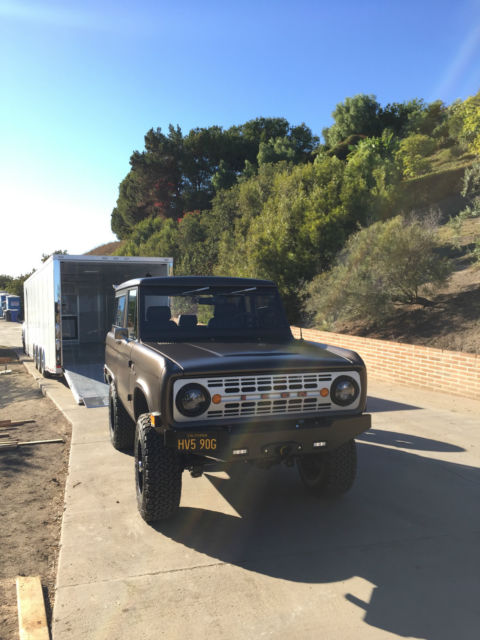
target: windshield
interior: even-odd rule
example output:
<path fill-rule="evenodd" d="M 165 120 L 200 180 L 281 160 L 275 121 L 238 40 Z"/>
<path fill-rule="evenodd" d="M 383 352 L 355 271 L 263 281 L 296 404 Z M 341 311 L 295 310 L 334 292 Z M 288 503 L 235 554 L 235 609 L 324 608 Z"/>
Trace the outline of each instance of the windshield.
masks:
<path fill-rule="evenodd" d="M 277 290 L 270 287 L 239 288 L 237 287 L 199 287 L 194 289 L 185 287 L 141 287 L 140 302 L 140 333 L 142 340 L 164 342 L 192 340 L 236 340 L 240 339 L 272 341 L 282 341 L 292 339 L 287 319 Z"/>

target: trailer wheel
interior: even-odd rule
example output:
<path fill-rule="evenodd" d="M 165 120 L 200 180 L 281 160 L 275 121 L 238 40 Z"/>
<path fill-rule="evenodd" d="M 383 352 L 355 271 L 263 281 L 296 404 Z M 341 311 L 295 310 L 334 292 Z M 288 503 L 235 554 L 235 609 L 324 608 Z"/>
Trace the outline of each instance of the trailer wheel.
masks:
<path fill-rule="evenodd" d="M 352 487 L 356 474 L 357 461 L 356 442 L 352 439 L 331 452 L 305 456 L 297 458 L 297 465 L 302 482 L 311 493 L 320 497 L 337 497 L 346 492 Z"/>
<path fill-rule="evenodd" d="M 109 430 L 111 442 L 116 449 L 122 451 L 132 451 L 135 434 L 135 424 L 128 414 L 118 395 L 115 385 L 112 381 L 109 388 Z"/>
<path fill-rule="evenodd" d="M 137 420 L 135 439 L 135 476 L 137 505 L 142 518 L 147 522 L 165 520 L 173 516 L 178 509 L 181 495 L 183 468 L 180 455 L 174 450 L 165 447 L 161 436 L 151 426 L 148 414 L 142 414 Z"/>
<path fill-rule="evenodd" d="M 34 364 L 36 369 L 39 370 L 38 348 L 36 345 L 35 346 L 34 344 L 33 350 L 33 354 Z"/>
<path fill-rule="evenodd" d="M 42 348 L 40 355 L 40 371 L 43 376 L 43 377 L 48 379 L 51 378 L 51 374 L 46 370 L 45 361 L 46 360 L 45 356 L 45 352 Z"/>
<path fill-rule="evenodd" d="M 40 348 L 38 351 L 38 369 L 42 376 L 45 376 L 45 357 L 44 350 Z"/>

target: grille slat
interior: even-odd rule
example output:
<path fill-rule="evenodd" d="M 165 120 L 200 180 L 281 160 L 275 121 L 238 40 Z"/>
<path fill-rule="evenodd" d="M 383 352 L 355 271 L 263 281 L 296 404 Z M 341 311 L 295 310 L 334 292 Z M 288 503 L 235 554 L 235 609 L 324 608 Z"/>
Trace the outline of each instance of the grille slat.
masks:
<path fill-rule="evenodd" d="M 329 374 L 294 374 L 280 375 L 246 377 L 226 378 L 212 378 L 207 380 L 207 387 L 216 389 L 223 388 L 223 393 L 245 393 L 289 390 L 314 389 L 319 388 L 320 383 L 331 381 L 333 375 Z"/>

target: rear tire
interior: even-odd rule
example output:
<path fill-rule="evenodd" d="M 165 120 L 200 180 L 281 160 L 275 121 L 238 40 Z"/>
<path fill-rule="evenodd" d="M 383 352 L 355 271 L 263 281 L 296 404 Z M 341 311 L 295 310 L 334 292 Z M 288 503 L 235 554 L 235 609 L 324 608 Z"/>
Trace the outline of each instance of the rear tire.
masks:
<path fill-rule="evenodd" d="M 40 349 L 39 354 L 39 371 L 45 379 L 49 377 L 49 375 L 45 368 L 45 353 L 43 349 Z"/>
<path fill-rule="evenodd" d="M 33 350 L 33 354 L 34 364 L 37 371 L 39 370 L 39 351 L 38 347 L 34 345 Z"/>
<path fill-rule="evenodd" d="M 115 449 L 122 451 L 132 451 L 135 437 L 135 426 L 134 422 L 130 417 L 121 401 L 119 397 L 114 383 L 111 381 L 109 389 L 109 430 L 111 442 Z"/>
<path fill-rule="evenodd" d="M 174 450 L 165 447 L 161 436 L 152 428 L 148 414 L 142 414 L 137 421 L 135 440 L 135 476 L 137 504 L 141 517 L 148 523 L 167 519 L 173 516 L 178 509 L 181 495 L 183 466 L 179 454 Z"/>
<path fill-rule="evenodd" d="M 337 497 L 347 492 L 352 486 L 356 477 L 357 459 L 356 442 L 352 439 L 331 452 L 305 456 L 297 459 L 297 465 L 301 480 L 310 493 L 320 497 Z"/>

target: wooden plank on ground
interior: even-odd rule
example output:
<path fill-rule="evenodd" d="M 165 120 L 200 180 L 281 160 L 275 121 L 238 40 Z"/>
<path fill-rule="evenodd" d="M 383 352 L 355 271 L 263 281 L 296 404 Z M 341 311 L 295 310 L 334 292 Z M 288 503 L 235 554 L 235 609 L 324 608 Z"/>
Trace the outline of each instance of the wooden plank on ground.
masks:
<path fill-rule="evenodd" d="M 0 427 L 4 427 L 9 426 L 7 427 L 14 426 L 19 426 L 30 423 L 34 423 L 36 421 L 33 419 L 27 419 L 25 420 L 17 421 L 5 420 L 1 420 L 0 423 Z"/>
<path fill-rule="evenodd" d="M 16 441 L 12 441 L 5 443 L 0 443 L 0 451 L 15 449 L 19 447 L 27 446 L 32 445 L 39 445 L 57 443 L 64 443 L 64 439 L 51 439 L 47 440 L 29 441 L 22 442 Z"/>
<path fill-rule="evenodd" d="M 43 440 L 31 441 L 17 442 L 18 446 L 37 445 L 45 444 L 58 443 L 64 443 L 64 440 L 60 438 L 56 438 L 58 439 L 47 439 Z"/>
<path fill-rule="evenodd" d="M 46 619 L 45 607 L 40 578 L 39 576 L 31 577 L 24 577 L 18 576 L 16 580 L 18 613 L 19 623 L 19 634 L 20 640 L 49 640 L 49 632 Z"/>

